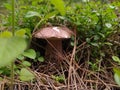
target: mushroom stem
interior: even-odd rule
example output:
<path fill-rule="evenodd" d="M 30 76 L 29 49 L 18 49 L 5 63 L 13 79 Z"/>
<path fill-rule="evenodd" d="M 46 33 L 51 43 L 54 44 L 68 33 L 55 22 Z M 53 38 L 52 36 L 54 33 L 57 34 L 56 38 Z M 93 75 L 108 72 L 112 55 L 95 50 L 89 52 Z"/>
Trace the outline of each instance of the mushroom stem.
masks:
<path fill-rule="evenodd" d="M 53 39 L 52 40 L 48 40 L 47 39 L 48 43 L 46 47 L 46 52 L 45 56 L 51 58 L 49 59 L 53 58 L 59 60 L 57 61 L 61 61 L 62 57 L 62 40 L 60 38 L 59 40 L 57 39 L 58 40 Z"/>

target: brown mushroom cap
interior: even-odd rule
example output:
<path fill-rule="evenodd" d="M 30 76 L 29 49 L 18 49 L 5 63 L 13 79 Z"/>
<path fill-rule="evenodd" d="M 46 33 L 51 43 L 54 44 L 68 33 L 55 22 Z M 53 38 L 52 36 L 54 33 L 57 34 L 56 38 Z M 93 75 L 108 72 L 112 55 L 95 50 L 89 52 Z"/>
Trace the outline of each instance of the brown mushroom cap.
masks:
<path fill-rule="evenodd" d="M 60 39 L 65 39 L 70 38 L 72 34 L 73 34 L 71 30 L 70 30 L 66 27 L 60 27 L 55 26 L 51 27 L 46 27 L 39 30 L 32 35 L 37 38 L 48 39 L 55 39 L 53 38 Z"/>

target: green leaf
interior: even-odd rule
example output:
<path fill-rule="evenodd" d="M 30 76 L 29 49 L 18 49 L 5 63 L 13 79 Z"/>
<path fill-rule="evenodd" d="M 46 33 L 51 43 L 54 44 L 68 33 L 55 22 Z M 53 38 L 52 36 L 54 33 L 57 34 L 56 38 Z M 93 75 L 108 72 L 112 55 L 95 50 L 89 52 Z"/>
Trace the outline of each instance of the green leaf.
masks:
<path fill-rule="evenodd" d="M 99 44 L 97 43 L 91 43 L 93 42 L 90 43 L 92 46 L 99 47 Z"/>
<path fill-rule="evenodd" d="M 38 16 L 36 17 L 41 17 L 39 13 L 34 11 L 29 11 L 28 13 L 27 11 L 26 17 L 30 18 L 31 17 Z"/>
<path fill-rule="evenodd" d="M 113 68 L 114 73 L 117 73 L 120 77 L 120 69 L 116 67 Z"/>
<path fill-rule="evenodd" d="M 102 33 L 97 33 L 103 38 L 105 38 L 105 35 Z"/>
<path fill-rule="evenodd" d="M 49 13 L 45 16 L 44 20 L 45 19 L 46 20 L 54 16 L 58 13 L 57 11 L 54 11 Z"/>
<path fill-rule="evenodd" d="M 25 58 L 22 54 L 21 54 L 17 56 L 17 59 L 22 60 Z"/>
<path fill-rule="evenodd" d="M 29 81 L 34 79 L 35 78 L 33 74 L 25 68 L 22 68 L 20 72 L 20 80 L 25 81 Z"/>
<path fill-rule="evenodd" d="M 21 63 L 25 66 L 29 66 L 27 67 L 31 66 L 31 63 L 28 61 L 24 61 Z"/>
<path fill-rule="evenodd" d="M 104 44 L 111 46 L 113 45 L 113 44 L 109 42 L 105 42 Z"/>
<path fill-rule="evenodd" d="M 3 37 L 7 38 L 12 37 L 12 33 L 9 31 L 4 31 L 0 33 L 0 37 L 5 38 Z"/>
<path fill-rule="evenodd" d="M 24 29 L 19 29 L 21 30 L 17 30 L 15 33 L 16 36 L 24 37 L 24 36 L 26 32 L 26 30 Z"/>
<path fill-rule="evenodd" d="M 10 64 L 11 62 L 15 60 L 15 58 L 25 50 L 27 46 L 27 42 L 26 39 L 18 37 L 12 37 L 10 38 L 0 38 L 0 47 L 1 45 L 0 52 L 0 67 Z"/>
<path fill-rule="evenodd" d="M 36 58 L 36 54 L 35 50 L 31 49 L 28 49 L 30 50 L 25 51 L 22 55 L 32 59 L 35 59 Z"/>
<path fill-rule="evenodd" d="M 115 82 L 120 86 L 120 69 L 118 68 L 113 68 L 115 74 L 114 75 Z"/>
<path fill-rule="evenodd" d="M 44 57 L 40 56 L 42 57 L 38 57 L 38 61 L 43 62 L 44 62 Z"/>
<path fill-rule="evenodd" d="M 120 61 L 119 57 L 115 56 L 112 56 L 112 59 L 117 62 L 120 63 Z"/>
<path fill-rule="evenodd" d="M 120 77 L 116 72 L 114 75 L 115 82 L 120 86 Z"/>
<path fill-rule="evenodd" d="M 63 0 L 51 0 L 51 4 L 53 4 L 58 11 L 59 11 L 61 15 L 65 15 L 66 14 L 65 9 L 65 5 Z"/>

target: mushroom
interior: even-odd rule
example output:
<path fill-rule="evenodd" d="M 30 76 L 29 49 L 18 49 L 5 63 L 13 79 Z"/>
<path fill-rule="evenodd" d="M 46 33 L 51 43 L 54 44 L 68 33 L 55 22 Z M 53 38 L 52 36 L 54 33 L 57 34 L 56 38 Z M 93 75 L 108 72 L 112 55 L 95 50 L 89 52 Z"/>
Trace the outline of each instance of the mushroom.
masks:
<path fill-rule="evenodd" d="M 63 57 L 62 50 L 62 40 L 71 38 L 71 35 L 74 33 L 66 27 L 63 27 L 53 26 L 51 27 L 46 27 L 41 29 L 37 31 L 33 34 L 33 37 L 41 39 L 46 39 L 48 43 L 47 44 L 45 54 L 46 57 L 49 57 L 49 55 L 54 57 L 54 58 L 59 60 L 60 62 L 62 59 L 62 55 Z"/>

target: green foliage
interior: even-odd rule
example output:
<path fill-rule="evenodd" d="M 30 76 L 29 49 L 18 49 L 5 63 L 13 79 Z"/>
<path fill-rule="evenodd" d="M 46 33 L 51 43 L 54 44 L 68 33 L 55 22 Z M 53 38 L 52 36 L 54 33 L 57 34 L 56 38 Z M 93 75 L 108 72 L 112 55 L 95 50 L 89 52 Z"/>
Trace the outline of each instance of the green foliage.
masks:
<path fill-rule="evenodd" d="M 69 6 L 66 8 L 68 12 L 67 11 L 67 16 L 66 16 L 70 22 L 76 26 L 77 32 L 77 38 L 79 42 L 77 43 L 78 47 L 81 43 L 84 43 L 80 41 L 86 41 L 89 47 L 92 48 L 91 51 L 91 56 L 95 59 L 102 56 L 101 55 L 100 53 L 99 53 L 104 46 L 111 47 L 112 45 L 113 44 L 109 42 L 108 43 L 107 38 L 117 30 L 119 26 L 119 20 L 115 12 L 116 10 L 117 12 L 119 4 L 112 4 L 114 3 L 109 4 L 98 2 L 100 1 L 92 2 L 94 1 L 89 1 L 89 3 L 82 3 L 80 2 L 76 4 L 73 3 L 72 5 L 74 5 L 74 8 L 72 8 Z"/>
<path fill-rule="evenodd" d="M 31 34 L 30 36 L 29 32 L 27 32 L 27 29 L 22 29 L 15 31 L 15 36 L 20 37 L 26 38 L 28 36 L 26 35 L 27 33 L 30 38 Z M 3 38 L 7 38 L 12 37 L 12 32 L 8 31 L 4 31 L 0 33 L 0 37 Z"/>
<path fill-rule="evenodd" d="M 37 12 L 33 11 L 29 11 L 28 13 L 27 11 L 26 17 L 28 18 L 38 16 L 36 17 L 41 17 L 41 15 Z"/>
<path fill-rule="evenodd" d="M 96 63 L 89 62 L 89 64 L 93 71 L 98 71 L 98 62 Z"/>
<path fill-rule="evenodd" d="M 4 37 L 7 38 L 12 37 L 12 33 L 9 31 L 5 31 L 1 33 L 0 32 L 0 37 Z"/>
<path fill-rule="evenodd" d="M 44 62 L 44 57 L 40 55 L 40 53 L 35 51 L 34 49 L 29 49 L 25 51 L 24 52 L 16 58 L 19 58 L 17 59 L 24 61 L 24 60 L 26 57 L 31 59 L 35 62 L 39 61 L 40 62 Z M 28 60 L 27 62 L 29 63 Z"/>
<path fill-rule="evenodd" d="M 93 37 L 92 41 L 89 42 L 91 42 L 94 47 L 95 44 L 95 47 L 97 43 L 99 45 L 103 44 L 100 42 L 104 41 L 104 40 L 112 31 L 113 26 L 117 24 L 115 20 L 116 20 L 116 17 L 117 19 L 115 12 L 114 14 L 114 9 L 112 9 L 108 6 L 106 4 L 102 5 L 100 4 L 102 3 L 96 2 L 89 2 L 89 4 L 81 4 L 75 9 L 77 9 L 75 15 L 76 13 L 75 17 L 73 17 L 71 18 L 73 22 L 77 25 L 78 33 L 82 33 L 83 35 L 80 36 L 84 38 L 86 38 L 86 37 L 88 38 L 89 36 L 90 41 L 91 40 L 90 38 Z M 84 37 L 83 36 L 84 34 Z"/>
<path fill-rule="evenodd" d="M 1 75 L 10 76 L 10 67 L 1 67 L 0 69 L 0 73 Z"/>
<path fill-rule="evenodd" d="M 23 65 L 28 67 L 32 65 L 31 64 L 29 61 L 23 61 L 22 64 Z"/>
<path fill-rule="evenodd" d="M 0 42 L 1 40 L 0 45 L 1 46 L 3 47 L 1 48 L 0 49 L 0 64 L 1 62 L 0 67 L 8 65 L 13 61 L 15 60 L 15 58 L 25 50 L 27 46 L 27 42 L 26 39 L 19 37 L 12 37 L 8 38 L 0 38 Z"/>
<path fill-rule="evenodd" d="M 65 77 L 63 76 L 56 76 L 52 75 L 52 78 L 56 80 L 56 81 L 61 83 L 65 81 Z"/>
<path fill-rule="evenodd" d="M 66 11 L 65 9 L 65 5 L 63 0 L 51 0 L 51 2 L 60 13 L 61 15 L 65 15 Z"/>
<path fill-rule="evenodd" d="M 36 58 L 36 53 L 33 49 L 29 49 L 22 54 L 22 55 L 29 58 L 34 59 Z"/>
<path fill-rule="evenodd" d="M 66 14 L 66 10 L 65 10 L 65 4 L 63 0 L 51 0 L 49 1 L 49 0 L 41 0 L 39 1 L 40 0 L 32 1 L 32 0 L 29 1 L 27 2 L 23 0 L 21 1 L 17 1 L 17 7 L 16 7 L 16 11 L 15 11 L 16 17 L 15 17 L 15 29 L 19 30 L 19 29 L 21 29 L 21 28 L 28 28 L 30 30 L 30 32 L 33 31 L 34 27 L 38 24 L 38 26 L 40 26 L 46 24 L 47 22 L 46 21 L 48 21 L 48 19 L 53 19 L 55 22 L 56 20 L 54 20 L 55 17 L 54 17 L 55 15 L 59 15 L 58 13 L 60 13 L 60 15 L 65 15 Z M 4 23 L 5 26 L 9 26 L 11 24 L 11 15 L 9 15 L 7 16 L 6 23 Z M 7 10 L 9 11 L 9 14 L 11 14 L 11 10 L 7 6 L 10 6 L 10 4 L 9 3 L 5 3 L 5 6 Z M 6 4 L 9 4 L 9 5 L 6 5 Z M 32 4 L 32 5 L 29 5 L 29 4 Z M 55 6 L 53 7 L 53 6 Z M 40 23 L 39 22 L 40 22 Z M 39 24 L 38 23 L 39 23 Z"/>
<path fill-rule="evenodd" d="M 38 56 L 38 61 L 43 62 L 44 62 L 44 57 L 40 56 L 39 58 Z"/>
<path fill-rule="evenodd" d="M 112 69 L 114 70 L 114 78 L 117 84 L 120 86 L 120 68 L 116 68 Z"/>
<path fill-rule="evenodd" d="M 19 29 L 21 30 L 17 30 L 15 33 L 15 35 L 20 37 L 24 37 L 26 33 L 26 30 L 24 29 Z"/>
<path fill-rule="evenodd" d="M 117 84 L 120 86 L 120 75 L 116 73 L 114 74 L 114 78 Z M 120 71 L 119 70 L 119 72 L 120 72 Z"/>
<path fill-rule="evenodd" d="M 120 58 L 116 56 L 112 56 L 112 59 L 119 64 L 120 64 Z"/>
<path fill-rule="evenodd" d="M 30 71 L 25 68 L 22 68 L 20 72 L 20 80 L 25 81 L 29 81 L 34 79 L 35 77 Z"/>

